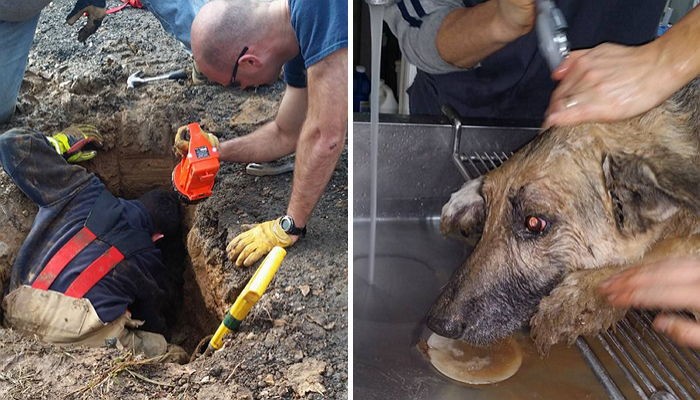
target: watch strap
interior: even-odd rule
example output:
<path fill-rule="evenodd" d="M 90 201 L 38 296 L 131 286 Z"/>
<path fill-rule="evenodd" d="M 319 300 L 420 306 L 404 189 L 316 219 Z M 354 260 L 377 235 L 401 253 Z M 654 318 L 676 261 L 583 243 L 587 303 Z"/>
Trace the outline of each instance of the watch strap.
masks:
<path fill-rule="evenodd" d="M 291 221 L 292 225 L 291 227 L 285 230 L 283 229 L 287 234 L 292 235 L 304 237 L 306 234 L 307 230 L 306 226 L 302 227 L 297 227 L 294 223 L 294 221 L 292 217 L 287 218 Z M 282 217 L 280 220 L 280 224 L 281 226 Z M 286 216 L 282 218 L 289 217 L 287 216 Z"/>
<path fill-rule="evenodd" d="M 306 235 L 306 231 L 307 231 L 306 227 L 301 227 L 301 228 L 294 226 L 293 226 L 286 232 L 291 235 L 295 235 L 303 237 Z"/>

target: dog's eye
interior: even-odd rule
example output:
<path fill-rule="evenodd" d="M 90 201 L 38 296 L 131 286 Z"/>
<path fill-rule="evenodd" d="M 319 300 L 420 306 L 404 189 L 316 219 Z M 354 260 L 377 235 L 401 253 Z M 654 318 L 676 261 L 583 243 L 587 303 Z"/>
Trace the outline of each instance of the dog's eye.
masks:
<path fill-rule="evenodd" d="M 540 217 L 536 216 L 527 216 L 525 220 L 525 227 L 529 232 L 538 234 L 542 233 L 546 230 L 549 225 L 547 221 Z"/>

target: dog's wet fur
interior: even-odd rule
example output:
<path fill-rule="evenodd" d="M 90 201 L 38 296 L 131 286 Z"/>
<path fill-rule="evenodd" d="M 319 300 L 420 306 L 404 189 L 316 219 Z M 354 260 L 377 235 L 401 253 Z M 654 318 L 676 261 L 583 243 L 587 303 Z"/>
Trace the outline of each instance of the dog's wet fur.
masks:
<path fill-rule="evenodd" d="M 543 132 L 499 168 L 478 179 L 467 183 L 453 195 L 442 211 L 441 229 L 445 234 L 466 235 L 477 231 L 481 236 L 471 255 L 456 272 L 428 314 L 428 326 L 438 334 L 478 345 L 485 345 L 507 336 L 530 323 L 532 336 L 542 353 L 559 341 L 573 342 L 578 335 L 597 333 L 623 317 L 625 310 L 613 309 L 599 296 L 596 289 L 603 280 L 626 267 L 649 259 L 700 253 L 700 79 L 696 79 L 663 104 L 638 117 L 615 123 L 592 123 L 569 127 L 556 127 Z"/>

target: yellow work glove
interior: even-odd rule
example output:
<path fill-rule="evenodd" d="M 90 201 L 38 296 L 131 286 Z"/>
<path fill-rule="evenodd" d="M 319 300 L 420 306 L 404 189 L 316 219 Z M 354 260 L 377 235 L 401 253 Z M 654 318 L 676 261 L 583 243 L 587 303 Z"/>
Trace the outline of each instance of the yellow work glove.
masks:
<path fill-rule="evenodd" d="M 70 126 L 62 131 L 46 137 L 56 150 L 58 154 L 62 154 L 69 163 L 76 163 L 92 159 L 97 154 L 96 150 L 84 150 L 88 145 L 100 148 L 103 143 L 103 138 L 95 126 L 86 124 L 76 124 Z"/>
<path fill-rule="evenodd" d="M 173 149 L 174 153 L 180 157 L 185 157 L 189 150 L 189 131 L 186 125 L 179 127 L 174 140 Z M 219 139 L 213 134 L 202 131 L 206 136 L 213 147 L 219 147 Z"/>
<path fill-rule="evenodd" d="M 238 267 L 244 266 L 248 267 L 252 265 L 261 258 L 271 251 L 274 246 L 287 247 L 292 244 L 292 240 L 288 234 L 283 230 L 279 222 L 280 218 L 274 220 L 252 225 L 241 225 L 246 231 L 240 234 L 229 243 L 226 250 L 229 258 Z"/>

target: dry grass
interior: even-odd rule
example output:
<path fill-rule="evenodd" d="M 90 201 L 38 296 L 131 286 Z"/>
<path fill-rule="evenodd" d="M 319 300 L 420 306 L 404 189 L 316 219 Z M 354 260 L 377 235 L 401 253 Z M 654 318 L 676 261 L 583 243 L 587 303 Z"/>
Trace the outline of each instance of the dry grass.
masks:
<path fill-rule="evenodd" d="M 127 352 L 124 357 L 120 357 L 116 359 L 114 364 L 98 374 L 86 385 L 64 396 L 64 399 L 93 399 L 97 395 L 103 396 L 108 394 L 113 383 L 113 379 L 123 372 L 127 373 L 133 377 L 149 383 L 161 386 L 173 387 L 174 385 L 170 383 L 162 382 L 151 379 L 134 370 L 146 365 L 160 364 L 165 356 L 159 356 L 145 359 L 141 359 L 140 356 L 134 356 L 132 352 Z"/>

